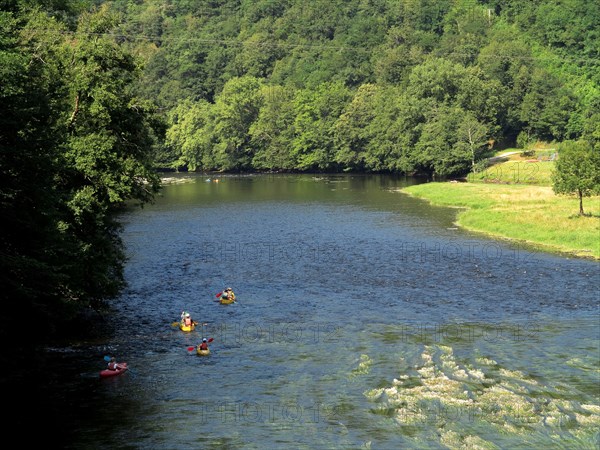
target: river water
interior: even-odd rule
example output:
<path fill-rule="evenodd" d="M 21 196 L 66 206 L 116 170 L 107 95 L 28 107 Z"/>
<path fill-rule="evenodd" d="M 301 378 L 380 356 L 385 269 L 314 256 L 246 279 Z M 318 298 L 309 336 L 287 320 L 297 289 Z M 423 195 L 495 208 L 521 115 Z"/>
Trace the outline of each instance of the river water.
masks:
<path fill-rule="evenodd" d="M 324 176 L 298 175 L 224 176 L 178 175 L 175 183 L 166 185 L 154 204 L 123 214 L 123 236 L 129 259 L 126 267 L 127 289 L 113 303 L 114 334 L 99 340 L 48 349 L 70 369 L 45 381 L 49 395 L 64 406 L 54 406 L 64 430 L 61 442 L 65 448 L 357 449 L 442 448 L 597 448 L 600 442 L 600 351 L 599 297 L 600 265 L 596 262 L 545 254 L 520 245 L 490 239 L 458 229 L 454 224 L 456 210 L 431 206 L 399 191 L 416 180 L 386 176 Z M 128 362 L 130 371 L 112 379 L 98 378 L 106 354 Z M 189 334 L 172 325 L 186 309 L 201 325 Z M 204 337 L 213 337 L 210 357 L 199 357 L 187 350 Z M 238 301 L 230 306 L 217 303 L 216 294 L 228 285 L 234 289 Z"/>

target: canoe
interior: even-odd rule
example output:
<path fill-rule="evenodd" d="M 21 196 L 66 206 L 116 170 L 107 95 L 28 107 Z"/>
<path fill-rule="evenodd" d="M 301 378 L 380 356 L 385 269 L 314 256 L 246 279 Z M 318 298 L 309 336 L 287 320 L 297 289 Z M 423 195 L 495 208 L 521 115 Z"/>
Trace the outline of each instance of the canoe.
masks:
<path fill-rule="evenodd" d="M 210 354 L 210 350 L 209 349 L 203 350 L 199 348 L 197 348 L 197 355 L 202 356 L 206 356 Z"/>
<path fill-rule="evenodd" d="M 231 304 L 235 302 L 235 298 L 229 298 L 225 299 L 221 298 L 220 301 L 221 304 Z"/>
<path fill-rule="evenodd" d="M 121 363 L 118 363 L 120 367 L 115 370 L 106 369 L 101 371 L 100 372 L 100 377 L 104 378 L 109 377 L 111 377 L 119 375 L 123 373 L 128 369 L 126 361 Z"/>
<path fill-rule="evenodd" d="M 189 326 L 187 326 L 182 323 L 180 323 L 179 326 L 180 330 L 184 331 L 185 332 L 189 332 L 194 330 L 195 328 L 195 324 L 193 323 Z"/>

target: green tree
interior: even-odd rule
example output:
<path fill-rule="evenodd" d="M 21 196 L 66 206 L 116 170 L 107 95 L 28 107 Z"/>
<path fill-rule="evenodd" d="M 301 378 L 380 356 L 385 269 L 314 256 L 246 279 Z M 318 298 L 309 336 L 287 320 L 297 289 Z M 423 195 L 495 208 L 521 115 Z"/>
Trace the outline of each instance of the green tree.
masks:
<path fill-rule="evenodd" d="M 458 64 L 453 63 L 443 58 L 429 58 L 428 60 L 413 69 L 410 75 L 407 90 L 409 94 L 417 98 L 430 98 L 440 102 L 451 103 L 455 101 L 466 76 L 467 72 L 465 68 Z"/>
<path fill-rule="evenodd" d="M 65 295 L 73 299 L 96 298 L 101 299 L 115 295 L 123 285 L 122 270 L 123 259 L 122 246 L 118 233 L 119 227 L 114 215 L 126 200 L 135 200 L 141 203 L 149 202 L 158 188 L 159 180 L 151 161 L 152 138 L 150 131 L 151 106 L 133 95 L 131 88 L 139 68 L 132 56 L 124 51 L 109 35 L 116 25 L 117 17 L 106 4 L 96 11 L 82 14 L 75 34 L 65 42 L 63 68 L 68 89 L 69 108 L 63 115 L 67 136 L 63 146 L 64 169 L 57 175 L 58 187 L 64 199 L 66 217 L 61 227 L 77 248 L 78 258 L 66 263 L 67 269 L 75 275 L 69 285 L 65 286 Z"/>
<path fill-rule="evenodd" d="M 188 99 L 183 101 L 168 113 L 170 126 L 166 135 L 166 145 L 171 149 L 171 154 L 175 157 L 171 166 L 176 169 L 186 169 L 191 171 L 216 169 L 216 164 L 213 157 L 213 148 L 216 142 L 214 130 L 215 122 L 215 106 L 204 100 L 200 100 L 196 102 Z"/>
<path fill-rule="evenodd" d="M 567 194 L 576 195 L 579 200 L 579 214 L 584 216 L 583 202 L 583 198 L 600 193 L 600 149 L 594 149 L 590 143 L 585 141 L 566 141 L 560 145 L 558 152 L 559 156 L 555 166 L 555 170 L 552 176 L 553 188 L 554 192 L 558 194 Z"/>
<path fill-rule="evenodd" d="M 347 170 L 365 170 L 365 150 L 372 137 L 370 134 L 369 124 L 375 119 L 375 111 L 374 104 L 378 88 L 374 85 L 370 84 L 364 84 L 359 88 L 354 97 L 345 110 L 337 120 L 334 129 L 335 133 L 336 149 L 334 160 Z"/>
<path fill-rule="evenodd" d="M 464 153 L 469 155 L 471 160 L 471 170 L 473 170 L 477 161 L 479 161 L 484 153 L 488 150 L 489 133 L 490 133 L 489 127 L 477 120 L 471 113 L 467 113 L 460 122 L 457 131 L 457 141 L 455 147 Z"/>
<path fill-rule="evenodd" d="M 254 156 L 252 162 L 253 167 L 259 169 L 294 169 L 294 162 L 291 156 L 290 147 L 293 139 L 295 114 L 293 100 L 296 92 L 292 89 L 276 85 L 268 85 L 261 88 L 263 103 L 257 119 L 250 127 L 249 132 L 254 150 Z"/>
<path fill-rule="evenodd" d="M 40 325 L 35 329 L 41 334 L 50 333 L 54 327 L 58 330 L 76 314 L 88 306 L 98 306 L 116 293 L 123 284 L 123 254 L 116 215 L 127 200 L 150 201 L 158 183 L 158 177 L 152 169 L 152 115 L 146 103 L 135 99 L 130 90 L 138 65 L 108 34 L 116 22 L 106 6 L 93 13 L 83 13 L 73 33 L 68 27 L 38 8 L 20 10 L 16 5 L 13 13 L 0 12 L 0 118 L 0 211 L 3 218 L 0 236 L 0 274 L 6 303 L 1 313 L 2 331 L 25 311 Z M 47 2 L 56 8 L 61 2 Z"/>
<path fill-rule="evenodd" d="M 566 129 L 570 114 L 575 108 L 575 101 L 570 93 L 556 77 L 541 69 L 537 69 L 533 73 L 529 90 L 522 99 L 520 119 L 528 133 L 540 139 L 551 140 L 555 139 L 560 140 L 567 138 Z"/>
<path fill-rule="evenodd" d="M 250 144 L 250 136 L 249 131 L 251 126 L 257 118 L 260 110 L 263 99 L 261 92 L 262 81 L 249 75 L 238 78 L 233 78 L 227 82 L 215 103 L 215 126 L 214 130 L 215 138 L 214 156 L 216 164 L 223 170 L 237 170 L 250 168 L 253 156 L 253 150 Z"/>
<path fill-rule="evenodd" d="M 422 171 L 435 175 L 446 176 L 464 174 L 472 167 L 474 161 L 480 154 L 484 142 L 485 130 L 482 125 L 470 114 L 459 107 L 439 105 L 430 110 L 426 115 L 426 121 L 421 127 L 421 133 L 413 151 L 413 160 Z"/>
<path fill-rule="evenodd" d="M 318 86 L 315 90 L 305 89 L 298 92 L 294 101 L 295 118 L 294 125 L 295 135 L 292 144 L 292 155 L 294 159 L 296 168 L 302 170 L 328 170 L 333 168 L 334 148 L 334 125 L 351 97 L 351 92 L 341 83 L 326 83 Z"/>
<path fill-rule="evenodd" d="M 16 318 L 27 312 L 38 325 L 20 343 L 27 343 L 48 332 L 50 327 L 49 317 L 57 313 L 62 302 L 61 287 L 68 275 L 60 270 L 62 250 L 69 242 L 58 230 L 61 202 L 55 188 L 54 177 L 60 166 L 59 146 L 64 138 L 64 129 L 56 126 L 57 117 L 56 104 L 60 105 L 64 90 L 57 53 L 65 27 L 38 10 L 21 15 L 15 4 L 13 13 L 0 10 L 0 217 L 0 297 L 2 305 L 0 312 L 0 341 L 8 343 L 21 324 Z"/>
<path fill-rule="evenodd" d="M 423 119 L 422 101 L 403 94 L 401 88 L 389 86 L 378 90 L 374 102 L 374 118 L 368 125 L 369 134 L 371 138 L 367 145 L 365 155 L 365 163 L 368 170 L 380 171 L 385 170 L 407 174 L 412 174 L 416 168 L 411 156 L 419 131 L 419 125 Z"/>
<path fill-rule="evenodd" d="M 272 71 L 272 68 L 275 62 L 282 57 L 283 51 L 277 44 L 273 35 L 264 32 L 260 32 L 249 37 L 243 44 L 240 50 L 236 55 L 233 64 L 235 72 L 240 76 L 244 75 L 248 75 L 260 78 L 265 78 L 269 76 Z"/>

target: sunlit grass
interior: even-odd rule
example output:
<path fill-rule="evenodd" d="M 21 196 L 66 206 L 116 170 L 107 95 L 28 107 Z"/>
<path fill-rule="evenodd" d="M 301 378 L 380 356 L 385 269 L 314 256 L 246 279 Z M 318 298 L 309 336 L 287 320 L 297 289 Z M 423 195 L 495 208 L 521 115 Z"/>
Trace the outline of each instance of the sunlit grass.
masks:
<path fill-rule="evenodd" d="M 551 178 L 555 164 L 551 161 L 543 161 L 525 160 L 514 158 L 513 159 L 495 164 L 478 173 L 470 173 L 466 179 L 471 182 L 510 184 L 522 184 L 546 186 L 550 186 L 552 182 Z"/>
<path fill-rule="evenodd" d="M 512 185 L 471 183 L 428 183 L 407 187 L 404 192 L 427 200 L 436 205 L 466 208 L 458 213 L 457 224 L 473 231 L 477 231 L 500 237 L 525 241 L 550 251 L 565 252 L 575 255 L 600 259 L 600 196 L 584 198 L 584 209 L 588 216 L 578 216 L 578 201 L 575 197 L 559 196 L 555 195 L 551 187 L 545 186 Z"/>
<path fill-rule="evenodd" d="M 551 186 L 552 182 L 551 177 L 554 170 L 554 160 L 557 154 L 556 149 L 548 146 L 531 149 L 535 153 L 531 156 L 522 156 L 523 149 L 508 149 L 496 152 L 490 166 L 476 173 L 470 173 L 467 177 L 468 181 L 473 182 L 509 184 L 522 184 L 546 186 Z"/>

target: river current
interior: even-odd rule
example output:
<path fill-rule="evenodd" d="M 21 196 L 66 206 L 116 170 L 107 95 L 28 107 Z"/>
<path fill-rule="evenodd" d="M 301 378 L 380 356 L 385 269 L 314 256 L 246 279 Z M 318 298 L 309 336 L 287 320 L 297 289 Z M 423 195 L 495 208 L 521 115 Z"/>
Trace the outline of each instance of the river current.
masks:
<path fill-rule="evenodd" d="M 129 259 L 126 268 L 127 289 L 113 302 L 109 318 L 116 331 L 104 339 L 47 349 L 71 368 L 59 378 L 47 379 L 49 396 L 66 404 L 60 411 L 64 448 L 251 449 L 597 448 L 600 443 L 600 266 L 598 262 L 542 253 L 519 244 L 487 238 L 455 227 L 456 210 L 435 207 L 401 193 L 401 188 L 417 180 L 380 175 L 281 175 L 227 176 L 177 175 L 162 191 L 155 203 L 123 214 L 123 237 Z M 128 362 L 131 370 L 113 379 L 99 379 L 106 354 Z M 186 334 L 173 325 L 186 309 L 199 324 L 195 331 Z M 188 350 L 204 338 L 213 338 L 210 357 L 200 357 Z M 219 305 L 216 295 L 230 285 L 238 298 L 233 305 Z"/>

